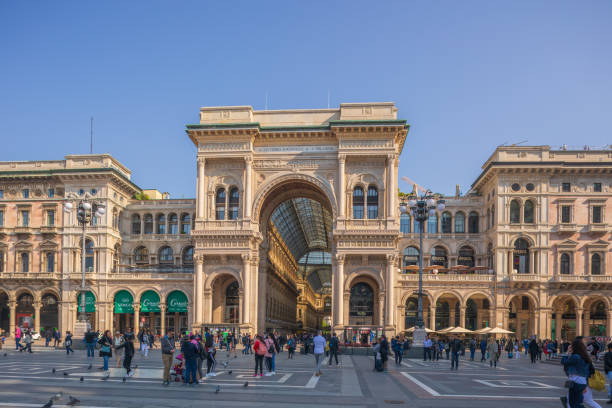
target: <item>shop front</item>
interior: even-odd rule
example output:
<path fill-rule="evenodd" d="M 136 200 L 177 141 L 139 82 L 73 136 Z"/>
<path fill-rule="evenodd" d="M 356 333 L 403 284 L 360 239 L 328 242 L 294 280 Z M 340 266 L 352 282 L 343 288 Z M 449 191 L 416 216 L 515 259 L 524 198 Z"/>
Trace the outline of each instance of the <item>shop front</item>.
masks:
<path fill-rule="evenodd" d="M 140 306 L 140 321 L 142 329 L 149 330 L 154 334 L 161 334 L 161 320 L 160 297 L 154 290 L 148 290 L 141 295 Z"/>
<path fill-rule="evenodd" d="M 87 320 L 92 330 L 95 331 L 97 330 L 96 323 L 96 302 L 95 295 L 90 291 L 85 292 L 85 313 L 87 317 Z M 77 312 L 81 314 L 81 298 L 82 294 L 79 294 L 77 298 Z"/>
<path fill-rule="evenodd" d="M 121 290 L 115 294 L 114 301 L 114 311 L 113 326 L 115 330 L 120 330 L 123 334 L 128 328 L 132 328 L 136 333 L 139 329 L 133 327 L 134 317 L 133 299 L 132 294 L 125 290 Z"/>
<path fill-rule="evenodd" d="M 177 333 L 185 333 L 188 329 L 188 300 L 186 295 L 181 291 L 176 290 L 170 293 L 167 297 L 167 310 L 165 319 L 166 319 L 165 325 L 166 329 L 173 329 Z"/>

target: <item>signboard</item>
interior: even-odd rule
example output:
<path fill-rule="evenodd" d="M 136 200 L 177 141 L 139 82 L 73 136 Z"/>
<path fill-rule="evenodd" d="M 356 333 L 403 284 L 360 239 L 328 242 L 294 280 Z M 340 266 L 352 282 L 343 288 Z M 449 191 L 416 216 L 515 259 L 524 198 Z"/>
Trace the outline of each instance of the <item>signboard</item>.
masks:
<path fill-rule="evenodd" d="M 167 303 L 168 309 L 166 310 L 170 313 L 181 312 L 188 312 L 187 306 L 188 308 L 188 300 L 186 296 L 183 292 L 179 291 L 172 291 L 168 296 Z"/>
<path fill-rule="evenodd" d="M 94 313 L 95 311 L 95 298 L 94 294 L 90 291 L 89 291 L 85 293 L 85 312 L 88 313 Z M 78 312 L 81 312 L 81 298 L 82 294 L 81 292 L 78 296 Z"/>
<path fill-rule="evenodd" d="M 115 296 L 115 301 L 114 310 L 116 314 L 129 313 L 134 313 L 133 304 L 133 297 L 129 292 L 125 290 L 120 290 Z"/>
<path fill-rule="evenodd" d="M 155 291 L 149 290 L 142 294 L 141 299 L 141 307 L 140 311 L 145 313 L 152 312 L 161 312 L 160 305 L 160 300 L 159 296 Z"/>

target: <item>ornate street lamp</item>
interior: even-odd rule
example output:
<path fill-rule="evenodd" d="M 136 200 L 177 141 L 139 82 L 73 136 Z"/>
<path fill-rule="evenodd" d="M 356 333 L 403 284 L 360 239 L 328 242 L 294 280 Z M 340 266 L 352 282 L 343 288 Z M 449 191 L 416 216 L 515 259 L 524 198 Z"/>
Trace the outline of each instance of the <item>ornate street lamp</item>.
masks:
<path fill-rule="evenodd" d="M 417 318 L 413 338 L 413 344 L 417 344 L 414 340 L 424 340 L 425 334 L 423 315 L 423 303 L 422 299 L 423 295 L 423 235 L 424 225 L 430 216 L 435 216 L 436 209 L 439 211 L 443 211 L 445 207 L 445 202 L 438 195 L 434 195 L 429 189 L 420 196 L 416 193 L 416 185 L 414 190 L 405 200 L 400 203 L 400 210 L 402 214 L 409 213 L 419 224 L 419 259 L 418 303 Z M 422 334 L 422 339 L 419 338 Z"/>
<path fill-rule="evenodd" d="M 94 201 L 88 193 L 78 195 L 74 193 L 68 193 L 68 199 L 64 204 L 64 212 L 69 213 L 76 207 L 76 214 L 78 222 L 82 227 L 82 238 L 81 261 L 82 276 L 80 292 L 80 312 L 78 316 L 78 320 L 86 329 L 88 325 L 85 309 L 85 303 L 86 294 L 85 283 L 86 261 L 86 226 L 91 223 L 94 216 L 99 217 L 105 214 L 105 207 L 102 203 Z"/>

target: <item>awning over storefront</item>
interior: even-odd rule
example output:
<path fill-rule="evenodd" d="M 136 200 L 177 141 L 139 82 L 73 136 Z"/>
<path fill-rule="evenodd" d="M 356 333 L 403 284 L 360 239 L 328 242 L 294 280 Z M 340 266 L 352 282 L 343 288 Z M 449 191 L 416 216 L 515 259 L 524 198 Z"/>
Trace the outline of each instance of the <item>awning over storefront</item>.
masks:
<path fill-rule="evenodd" d="M 187 312 L 188 302 L 187 296 L 183 292 L 179 291 L 173 291 L 168 295 L 167 302 L 167 307 L 168 305 L 167 311 L 170 313 L 183 312 Z"/>
<path fill-rule="evenodd" d="M 94 294 L 90 291 L 88 291 L 85 295 L 85 312 L 88 313 L 94 313 L 95 311 L 95 298 Z M 78 312 L 81 312 L 81 298 L 82 294 L 80 293 L 78 296 Z"/>
<path fill-rule="evenodd" d="M 134 313 L 133 304 L 133 297 L 129 292 L 125 290 L 121 290 L 115 295 L 115 299 L 114 312 L 118 314 L 123 313 Z"/>
<path fill-rule="evenodd" d="M 161 312 L 160 305 L 160 297 L 154 290 L 150 290 L 143 293 L 141 297 L 141 306 L 140 311 L 145 313 L 152 312 Z"/>

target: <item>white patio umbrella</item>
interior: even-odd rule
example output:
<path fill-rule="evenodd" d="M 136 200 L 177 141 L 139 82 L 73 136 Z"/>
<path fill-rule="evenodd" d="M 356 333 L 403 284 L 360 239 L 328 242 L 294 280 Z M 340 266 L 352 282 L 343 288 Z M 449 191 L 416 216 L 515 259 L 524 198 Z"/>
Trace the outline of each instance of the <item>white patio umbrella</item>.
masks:
<path fill-rule="evenodd" d="M 406 332 L 410 332 L 411 333 L 415 331 L 416 327 L 413 326 L 405 330 Z M 428 333 L 433 333 L 436 331 L 426 328 L 425 327 L 425 332 Z"/>

